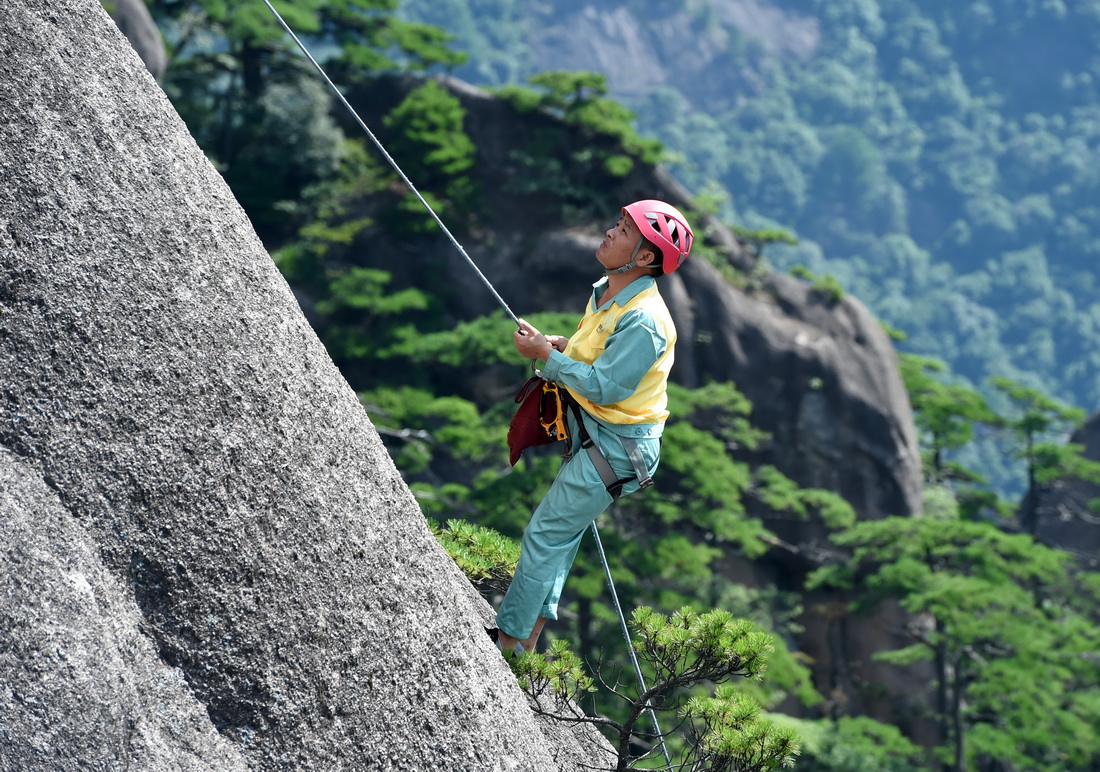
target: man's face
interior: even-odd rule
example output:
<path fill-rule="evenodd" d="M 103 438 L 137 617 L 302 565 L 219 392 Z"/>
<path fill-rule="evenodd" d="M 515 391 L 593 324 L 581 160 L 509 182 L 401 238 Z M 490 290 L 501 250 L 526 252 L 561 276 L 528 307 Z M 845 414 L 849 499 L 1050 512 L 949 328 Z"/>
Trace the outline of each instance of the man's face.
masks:
<path fill-rule="evenodd" d="M 596 257 L 605 269 L 616 269 L 628 263 L 631 255 L 641 236 L 640 232 L 631 218 L 623 214 L 612 228 L 606 231 L 605 238 L 596 250 Z M 640 259 L 643 253 L 639 253 Z"/>

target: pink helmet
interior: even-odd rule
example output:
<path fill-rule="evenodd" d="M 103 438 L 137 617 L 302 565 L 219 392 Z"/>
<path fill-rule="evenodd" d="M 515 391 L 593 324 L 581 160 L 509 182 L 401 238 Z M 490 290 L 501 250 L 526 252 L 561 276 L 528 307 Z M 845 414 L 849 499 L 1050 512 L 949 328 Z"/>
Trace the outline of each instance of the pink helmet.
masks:
<path fill-rule="evenodd" d="M 658 247 L 662 253 L 662 268 L 665 274 L 673 273 L 683 262 L 691 250 L 694 237 L 691 229 L 682 213 L 670 204 L 656 200 L 641 200 L 623 207 L 623 213 L 629 216 L 644 237 Z"/>

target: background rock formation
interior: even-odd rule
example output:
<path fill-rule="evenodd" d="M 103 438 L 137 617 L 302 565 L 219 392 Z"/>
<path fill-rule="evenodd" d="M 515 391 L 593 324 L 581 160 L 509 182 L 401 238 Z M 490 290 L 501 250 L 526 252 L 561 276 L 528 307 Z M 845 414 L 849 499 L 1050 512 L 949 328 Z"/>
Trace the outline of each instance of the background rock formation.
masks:
<path fill-rule="evenodd" d="M 573 743 L 547 740 L 487 636 L 468 583 L 432 539 L 414 502 L 349 387 L 337 372 L 227 189 L 103 9 L 91 0 L 15 0 L 0 35 L 0 298 L 0 624 L 6 632 L 0 648 L 0 767 L 7 769 L 571 769 L 593 757 Z"/>
<path fill-rule="evenodd" d="M 731 379 L 753 403 L 753 423 L 771 434 L 772 440 L 750 457 L 753 462 L 772 464 L 801 485 L 836 490 L 866 520 L 921 511 L 921 471 L 911 409 L 891 341 L 876 320 L 853 297 L 832 298 L 803 281 L 764 268 L 719 220 L 701 216 L 692 221 L 698 240 L 723 255 L 740 274 L 743 286 L 735 286 L 702 256 L 695 256 L 661 284 L 679 333 L 673 380 L 690 387 Z M 567 147 L 600 149 L 600 141 L 544 113 L 518 113 L 503 101 L 462 82 L 442 79 L 466 109 L 464 128 L 476 144 L 478 180 L 486 198 L 486 221 L 463 245 L 515 313 L 521 316 L 540 310 L 580 314 L 600 269 L 593 256 L 603 231 L 619 214 L 614 207 L 602 223 L 564 223 L 562 202 L 572 192 L 539 178 L 541 170 L 517 162 L 528 143 L 551 125 Z M 928 684 L 927 674 L 907 675 L 872 660 L 871 653 L 902 645 L 900 611 L 863 619 L 836 613 L 845 605 L 830 596 L 807 597 L 799 648 L 814 660 L 818 689 L 848 701 L 852 709 L 888 721 L 907 722 L 910 700 Z M 414 251 L 368 232 L 352 249 L 394 275 L 394 289 L 422 285 L 426 277 L 445 274 L 443 285 L 454 289 L 444 300 L 454 319 L 469 319 L 498 310 L 495 300 L 442 236 Z M 734 553 L 727 559 L 729 579 L 757 586 L 795 587 L 828 545 L 824 525 L 757 513 L 788 546 L 750 564 Z M 688 208 L 691 195 L 663 171 L 638 163 L 627 176 L 582 180 L 589 189 L 605 191 L 618 203 L 655 197 Z M 352 97 L 368 125 L 384 126 L 383 118 L 419 80 L 386 79 Z M 454 389 L 482 395 L 496 387 L 499 400 L 510 399 L 518 383 L 493 384 L 484 373 L 467 374 L 472 383 L 454 385 Z M 891 694 L 864 688 L 869 683 L 890 683 Z"/>
<path fill-rule="evenodd" d="M 167 55 L 162 37 L 146 5 L 140 0 L 115 0 L 106 5 L 112 18 L 141 58 L 152 75 L 159 80 L 164 74 L 167 67 Z"/>
<path fill-rule="evenodd" d="M 1067 479 L 1043 486 L 1035 496 L 1026 496 L 1021 505 L 1020 518 L 1025 529 L 1041 542 L 1069 552 L 1088 570 L 1095 571 L 1100 567 L 1100 515 L 1090 507 L 1090 503 L 1100 498 L 1100 485 L 1080 479 Z M 1093 461 L 1100 461 L 1100 414 L 1094 414 L 1070 437 L 1069 442 L 1083 446 L 1085 457 Z"/>

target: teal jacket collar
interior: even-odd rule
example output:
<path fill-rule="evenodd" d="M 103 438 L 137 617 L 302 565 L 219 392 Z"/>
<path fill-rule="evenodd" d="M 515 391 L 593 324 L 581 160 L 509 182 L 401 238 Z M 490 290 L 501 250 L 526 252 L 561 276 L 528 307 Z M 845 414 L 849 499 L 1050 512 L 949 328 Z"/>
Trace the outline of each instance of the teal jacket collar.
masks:
<path fill-rule="evenodd" d="M 603 277 L 593 284 L 592 305 L 595 310 L 602 310 L 612 303 L 616 303 L 621 306 L 625 305 L 631 298 L 655 285 L 656 281 L 655 276 L 645 275 L 636 279 L 622 289 L 613 298 L 606 298 L 601 304 L 601 297 L 606 289 L 608 282 L 608 277 Z"/>

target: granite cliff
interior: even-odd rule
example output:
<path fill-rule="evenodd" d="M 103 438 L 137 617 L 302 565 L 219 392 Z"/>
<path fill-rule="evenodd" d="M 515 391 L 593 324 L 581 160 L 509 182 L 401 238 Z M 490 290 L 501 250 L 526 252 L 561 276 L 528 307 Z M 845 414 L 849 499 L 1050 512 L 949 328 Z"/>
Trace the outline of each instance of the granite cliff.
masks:
<path fill-rule="evenodd" d="M 510 672 L 481 629 L 485 607 L 431 536 L 413 499 L 352 392 L 330 360 L 236 202 L 134 52 L 96 1 L 15 0 L 0 35 L 0 297 L 0 626 L 0 769 L 89 769 L 574 769 L 597 758 L 595 750 L 536 722 Z"/>

